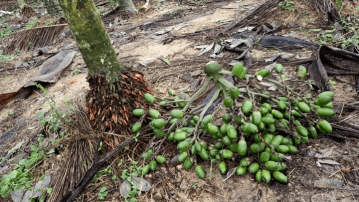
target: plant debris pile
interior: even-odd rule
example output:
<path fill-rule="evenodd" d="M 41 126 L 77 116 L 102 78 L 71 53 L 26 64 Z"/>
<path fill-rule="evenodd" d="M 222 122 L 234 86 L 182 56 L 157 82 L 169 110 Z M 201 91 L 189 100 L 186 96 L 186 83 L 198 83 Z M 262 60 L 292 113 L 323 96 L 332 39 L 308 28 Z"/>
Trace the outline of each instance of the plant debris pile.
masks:
<path fill-rule="evenodd" d="M 86 97 L 86 113 L 88 114 L 91 125 L 95 130 L 103 131 L 106 130 L 115 133 L 127 134 L 130 130 L 129 127 L 135 120 L 131 114 L 132 109 L 137 108 L 148 108 L 148 103 L 143 99 L 143 95 L 150 92 L 149 86 L 146 83 L 142 74 L 142 73 L 125 70 L 121 75 L 121 79 L 117 82 L 109 85 L 104 76 L 98 75 L 91 75 L 86 78 L 90 86 L 90 90 Z"/>

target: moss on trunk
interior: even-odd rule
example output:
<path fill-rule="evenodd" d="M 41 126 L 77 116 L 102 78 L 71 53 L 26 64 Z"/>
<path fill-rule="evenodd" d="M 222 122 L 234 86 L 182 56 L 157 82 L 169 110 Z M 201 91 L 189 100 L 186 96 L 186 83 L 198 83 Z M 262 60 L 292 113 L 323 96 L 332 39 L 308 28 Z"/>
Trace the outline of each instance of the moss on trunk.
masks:
<path fill-rule="evenodd" d="M 67 20 L 74 37 L 81 52 L 83 58 L 89 70 L 90 75 L 100 74 L 106 77 L 106 79 L 109 83 L 113 83 L 120 79 L 120 75 L 124 67 L 121 64 L 117 57 L 115 52 L 100 16 L 100 15 L 95 6 L 93 0 L 59 0 L 60 5 Z"/>

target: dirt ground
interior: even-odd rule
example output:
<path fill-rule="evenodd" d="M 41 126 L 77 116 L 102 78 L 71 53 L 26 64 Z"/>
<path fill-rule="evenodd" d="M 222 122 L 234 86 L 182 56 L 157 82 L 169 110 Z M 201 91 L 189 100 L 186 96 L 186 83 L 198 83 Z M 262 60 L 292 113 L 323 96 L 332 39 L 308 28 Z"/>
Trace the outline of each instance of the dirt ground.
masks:
<path fill-rule="evenodd" d="M 273 181 L 268 184 L 256 182 L 253 175 L 238 176 L 234 175 L 224 182 L 215 165 L 211 166 L 209 162 L 201 162 L 210 177 L 202 180 L 195 176 L 194 166 L 188 171 L 184 170 L 181 165 L 174 166 L 168 163 L 162 165 L 154 172 L 144 177 L 154 186 L 151 191 L 138 196 L 139 201 L 194 201 L 213 202 L 218 201 L 245 202 L 332 202 L 337 201 L 346 202 L 359 200 L 359 171 L 359 151 L 358 138 L 335 138 L 330 136 L 320 135 L 317 139 L 313 139 L 307 144 L 299 146 L 299 153 L 287 161 L 288 168 L 285 173 L 289 176 L 289 184 L 283 184 Z M 211 52 L 198 57 L 199 50 L 194 47 L 200 45 L 207 45 L 215 41 L 220 41 L 216 36 L 218 31 L 251 13 L 255 9 L 267 0 L 217 1 L 179 4 L 178 0 L 164 2 L 162 9 L 156 9 L 157 1 L 151 1 L 152 8 L 144 14 L 133 16 L 107 29 L 120 60 L 127 66 L 143 72 L 153 91 L 160 96 L 164 96 L 170 88 L 178 92 L 187 90 L 195 79 L 203 79 L 203 65 L 212 60 L 217 60 L 225 69 L 238 54 L 224 52 L 223 58 L 210 58 Z M 36 111 L 49 112 L 49 107 L 45 101 L 43 92 L 38 90 L 27 99 L 14 101 L 0 108 L 0 136 L 15 126 L 19 128 L 16 135 L 5 144 L 0 145 L 0 157 L 5 156 L 8 150 L 24 139 L 26 145 L 36 144 L 36 131 L 40 126 Z M 266 23 L 275 23 L 282 26 L 274 35 L 288 35 L 317 43 L 316 33 L 307 33 L 308 29 L 321 28 L 320 17 L 317 11 L 303 0 L 295 0 L 294 12 L 278 8 Z M 65 100 L 83 100 L 89 87 L 86 81 L 86 73 L 71 74 L 76 68 L 87 68 L 80 54 L 77 54 L 71 64 L 56 83 L 45 86 L 48 93 L 59 109 L 66 108 Z M 30 69 L 20 68 L 15 71 L 0 72 L 0 94 L 17 91 L 37 72 L 39 67 Z M 354 76 L 332 77 L 335 94 L 333 104 L 337 105 L 341 103 L 358 100 Z M 264 48 L 257 45 L 250 51 L 254 59 L 251 72 L 264 67 L 258 63 L 280 51 Z M 98 200 L 95 196 L 101 187 L 92 183 L 84 193 L 88 201 L 125 201 L 117 190 L 108 194 L 105 200 Z M 174 40 L 166 45 L 160 40 L 152 38 L 153 33 L 176 26 L 182 23 L 190 25 L 179 30 L 173 29 L 166 36 Z M 30 61 L 35 51 L 20 52 L 14 61 L 0 63 L 0 67 L 10 68 L 18 61 Z M 61 154 L 57 154 L 47 160 L 43 167 L 44 171 L 55 171 L 59 166 L 57 159 L 61 158 Z M 345 0 L 341 15 L 353 14 L 359 2 Z M 75 40 L 70 35 L 62 43 L 53 45 L 48 48 L 55 52 L 65 44 L 72 44 L 77 51 Z M 337 188 L 327 185 L 318 185 L 314 181 L 332 179 L 340 180 L 343 184 Z M 354 113 L 346 112 L 338 119 L 352 124 L 359 125 Z M 340 164 L 318 164 L 318 155 L 331 151 L 328 158 Z M 308 58 L 314 54 L 313 50 L 299 49 L 286 52 Z M 167 144 L 163 154 L 169 159 L 176 155 L 174 145 Z M 229 168 L 237 167 L 238 161 L 234 160 L 228 163 Z M 102 183 L 114 185 L 110 178 L 105 176 Z M 201 73 L 188 79 L 188 75 L 196 71 Z M 154 61 L 145 66 L 140 64 L 148 60 Z M 293 70 L 297 66 L 286 66 L 286 70 Z M 136 5 L 142 6 L 145 1 L 136 1 Z M 341 130 L 335 130 L 334 134 L 341 135 Z M 169 60 L 170 64 L 164 63 L 163 58 Z M 341 172 L 344 167 L 349 172 Z M 206 29 L 212 30 L 205 32 L 199 32 Z M 25 124 L 19 124 L 21 119 Z M 127 32 L 122 36 L 120 32 Z M 4 201 L 11 201 L 10 197 Z"/>

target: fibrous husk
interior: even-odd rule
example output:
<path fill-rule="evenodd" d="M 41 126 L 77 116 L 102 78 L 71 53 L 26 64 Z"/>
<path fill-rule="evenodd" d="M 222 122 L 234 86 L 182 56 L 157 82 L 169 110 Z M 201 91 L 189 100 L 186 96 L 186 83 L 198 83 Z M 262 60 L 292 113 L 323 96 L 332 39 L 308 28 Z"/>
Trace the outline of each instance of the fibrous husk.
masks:
<path fill-rule="evenodd" d="M 132 114 L 132 110 L 136 108 L 148 108 L 148 104 L 144 99 L 144 93 L 150 93 L 150 88 L 146 83 L 142 74 L 138 72 L 128 71 L 130 70 L 124 70 L 121 75 L 121 78 L 113 84 L 109 85 L 105 77 L 97 74 L 88 76 L 87 80 L 90 86 L 90 90 L 86 97 L 86 112 L 89 117 L 92 129 L 104 131 L 105 130 L 111 132 L 121 134 L 131 134 L 130 127 L 136 120 Z"/>
<path fill-rule="evenodd" d="M 27 5 L 24 5 L 20 10 L 19 12 L 21 17 L 25 20 L 29 19 L 33 17 L 37 17 L 38 15 L 34 10 L 33 8 Z"/>

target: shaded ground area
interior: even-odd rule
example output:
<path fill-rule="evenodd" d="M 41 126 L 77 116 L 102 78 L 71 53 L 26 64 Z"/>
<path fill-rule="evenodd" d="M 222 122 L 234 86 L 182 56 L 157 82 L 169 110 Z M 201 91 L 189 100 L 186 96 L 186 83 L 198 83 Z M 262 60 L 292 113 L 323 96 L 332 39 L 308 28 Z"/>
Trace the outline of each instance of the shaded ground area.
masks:
<path fill-rule="evenodd" d="M 120 60 L 127 66 L 144 73 L 146 81 L 150 84 L 151 90 L 159 96 L 166 96 L 169 89 L 194 92 L 204 81 L 203 65 L 212 60 L 218 61 L 224 69 L 230 69 L 229 64 L 243 53 L 243 46 L 236 49 L 223 51 L 223 57 L 212 56 L 214 48 L 198 57 L 200 50 L 195 46 L 215 44 L 223 45 L 227 39 L 234 39 L 240 28 L 252 25 L 243 23 L 230 29 L 234 24 L 247 16 L 261 5 L 270 2 L 264 0 L 244 1 L 195 1 L 191 2 L 165 1 L 160 7 L 155 1 L 151 1 L 152 8 L 145 13 L 134 16 L 115 14 L 122 17 L 115 24 L 113 16 L 107 16 L 112 27 L 106 22 L 107 29 Z M 280 201 L 310 201 L 314 202 L 333 201 L 355 201 L 359 200 L 358 156 L 359 152 L 358 139 L 347 135 L 352 132 L 336 128 L 331 135 L 322 135 L 299 147 L 299 154 L 293 155 L 287 162 L 288 168 L 285 173 L 289 176 L 289 183 L 285 185 L 274 181 L 268 184 L 256 182 L 253 175 L 247 174 L 242 177 L 234 175 L 224 182 L 216 167 L 207 162 L 201 162 L 210 177 L 203 180 L 197 178 L 193 167 L 187 171 L 180 165 L 174 166 L 168 163 L 159 166 L 156 172 L 150 174 L 144 177 L 153 185 L 152 190 L 137 197 L 139 201 L 233 201 L 259 201 L 263 202 Z M 52 137 L 45 133 L 40 124 L 41 119 L 36 112 L 40 111 L 48 114 L 50 106 L 46 103 L 45 94 L 39 89 L 27 98 L 13 101 L 0 108 L 0 135 L 5 141 L 0 143 L 0 158 L 5 157 L 10 149 L 20 142 L 25 141 L 20 150 L 11 157 L 29 155 L 30 151 L 29 145 L 38 144 L 37 135 L 43 132 L 47 141 Z M 292 11 L 276 7 L 269 13 L 267 17 L 256 22 L 258 34 L 276 36 L 289 36 L 317 44 L 322 38 L 318 37 L 323 31 L 333 29 L 327 24 L 325 15 L 312 4 L 304 0 L 296 0 Z M 58 53 L 62 49 L 78 50 L 75 42 L 70 33 L 55 44 L 49 45 L 47 51 L 29 50 L 16 51 L 9 53 L 17 57 L 13 61 L 0 61 L 0 94 L 14 92 L 26 84 L 38 71 L 41 64 Z M 86 81 L 87 69 L 81 55 L 77 52 L 72 62 L 58 78 L 56 83 L 44 84 L 50 98 L 61 111 L 70 108 L 67 104 L 69 100 L 79 100 L 82 105 L 89 86 Z M 329 75 L 332 90 L 336 93 L 333 103 L 337 118 L 332 121 L 338 125 L 345 123 L 359 128 L 358 114 L 356 104 L 349 105 L 343 104 L 357 101 L 356 74 L 351 75 Z M 279 53 L 292 54 L 288 59 L 278 58 L 277 62 L 282 63 L 286 72 L 291 72 L 301 64 L 307 67 L 311 64 L 303 60 L 314 58 L 318 48 L 317 46 L 282 50 L 276 47 L 263 47 L 257 39 L 249 53 L 252 59 L 249 72 L 252 73 L 272 63 L 264 61 Z M 103 201 L 98 199 L 98 194 L 102 186 L 107 185 L 109 192 L 104 201 L 123 201 L 117 188 L 122 182 L 120 168 L 117 172 L 119 181 L 112 180 L 110 174 L 104 174 L 100 180 L 89 185 L 77 201 Z M 61 174 L 63 158 L 66 153 L 65 149 L 60 149 L 39 165 L 38 174 L 56 171 L 55 175 Z M 341 10 L 340 16 L 357 15 L 358 2 L 347 1 Z M 166 143 L 162 154 L 169 159 L 178 152 L 173 144 Z M 139 156 L 146 148 L 143 142 L 127 155 L 134 160 L 138 160 Z M 45 25 L 48 20 L 58 17 L 40 17 L 41 22 L 37 26 Z M 238 166 L 237 159 L 227 163 L 230 168 Z M 14 15 L 7 19 L 19 25 Z M 110 10 L 109 4 L 104 4 L 104 10 Z M 0 169 L 12 164 L 2 163 Z M 6 168 L 0 175 L 12 170 Z M 134 3 L 140 6 L 144 3 L 139 1 Z M 10 5 L 10 3 L 0 2 L 0 8 L 2 4 Z M 45 141 L 49 149 L 51 144 Z M 140 166 L 145 163 L 139 160 Z M 335 7 L 335 1 L 331 4 Z"/>

